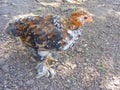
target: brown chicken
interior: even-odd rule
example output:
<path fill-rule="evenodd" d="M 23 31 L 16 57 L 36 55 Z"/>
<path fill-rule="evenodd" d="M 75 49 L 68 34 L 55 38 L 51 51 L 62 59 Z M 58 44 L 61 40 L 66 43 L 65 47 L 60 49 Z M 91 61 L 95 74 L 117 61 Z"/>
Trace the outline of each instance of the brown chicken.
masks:
<path fill-rule="evenodd" d="M 23 18 L 21 18 L 10 23 L 9 24 L 7 28 L 7 32 L 11 35 L 15 37 L 18 37 L 25 45 L 33 48 L 33 57 L 38 61 L 39 61 L 38 65 L 36 67 L 38 74 L 40 77 L 43 76 L 51 77 L 55 75 L 55 72 L 53 68 L 52 68 L 54 65 L 50 63 L 59 61 L 55 59 L 53 54 L 51 53 L 55 50 L 57 54 L 57 51 L 66 50 L 73 47 L 76 42 L 77 41 L 79 40 L 81 33 L 82 29 L 81 28 L 82 25 L 89 22 L 92 22 L 92 16 L 86 12 L 85 12 L 81 10 L 80 11 L 76 11 L 72 12 L 69 16 L 65 17 L 57 16 L 53 15 L 39 16 L 30 16 Z"/>

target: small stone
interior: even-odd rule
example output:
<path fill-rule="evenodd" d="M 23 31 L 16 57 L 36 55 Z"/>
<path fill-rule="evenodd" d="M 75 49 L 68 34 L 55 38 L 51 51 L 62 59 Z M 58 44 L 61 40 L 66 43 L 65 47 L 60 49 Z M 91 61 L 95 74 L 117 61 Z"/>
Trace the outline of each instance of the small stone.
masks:
<path fill-rule="evenodd" d="M 90 61 L 87 57 L 86 60 L 88 63 Z"/>
<path fill-rule="evenodd" d="M 70 83 L 72 82 L 68 79 L 67 82 Z"/>
<path fill-rule="evenodd" d="M 24 63 L 24 65 L 28 65 L 28 63 Z"/>
<path fill-rule="evenodd" d="M 23 81 L 19 81 L 18 85 L 20 86 L 24 86 L 23 83 Z"/>
<path fill-rule="evenodd" d="M 3 87 L 0 87 L 0 90 L 3 90 Z"/>
<path fill-rule="evenodd" d="M 8 15 L 3 15 L 2 18 L 3 19 L 7 20 L 8 19 Z"/>
<path fill-rule="evenodd" d="M 114 81 L 114 85 L 117 86 L 119 86 L 120 84 L 120 80 L 118 78 L 114 77 L 113 76 Z"/>
<path fill-rule="evenodd" d="M 5 64 L 6 59 L 5 61 L 5 59 L 1 59 L 0 62 L 0 66 Z"/>
<path fill-rule="evenodd" d="M 85 44 L 84 47 L 87 47 L 87 44 Z"/>
<path fill-rule="evenodd" d="M 77 51 L 78 52 L 82 52 L 82 48 L 78 48 Z"/>
<path fill-rule="evenodd" d="M 3 57 L 6 59 L 10 57 L 10 56 L 11 55 L 7 54 Z"/>
<path fill-rule="evenodd" d="M 39 87 L 34 86 L 32 89 L 33 90 L 39 90 Z"/>
<path fill-rule="evenodd" d="M 90 48 L 86 48 L 87 52 L 89 49 Z"/>
<path fill-rule="evenodd" d="M 84 66 L 87 66 L 87 63 L 83 63 Z"/>
<path fill-rule="evenodd" d="M 69 9 L 68 7 L 61 7 L 61 11 L 65 11 Z"/>
<path fill-rule="evenodd" d="M 8 88 L 7 88 L 4 90 L 13 90 Z"/>
<path fill-rule="evenodd" d="M 8 65 L 4 65 L 3 64 L 2 69 L 4 72 L 9 72 L 9 70 Z"/>
<path fill-rule="evenodd" d="M 49 85 L 45 85 L 44 88 L 44 90 L 47 90 L 48 86 Z"/>
<path fill-rule="evenodd" d="M 28 85 L 32 85 L 34 82 L 34 80 L 30 80 L 25 83 Z"/>
<path fill-rule="evenodd" d="M 80 1 L 86 2 L 88 0 L 82 0 Z"/>

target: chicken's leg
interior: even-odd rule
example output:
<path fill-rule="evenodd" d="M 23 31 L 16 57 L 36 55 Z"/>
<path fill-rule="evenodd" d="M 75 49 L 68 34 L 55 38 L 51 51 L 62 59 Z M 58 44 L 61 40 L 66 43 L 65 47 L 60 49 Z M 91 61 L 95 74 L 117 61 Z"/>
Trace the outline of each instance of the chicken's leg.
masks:
<path fill-rule="evenodd" d="M 56 71 L 52 68 L 54 65 L 50 63 L 54 62 L 58 61 L 57 60 L 50 56 L 46 56 L 48 57 L 45 59 L 45 61 L 38 63 L 36 67 L 38 74 L 37 78 L 39 78 L 43 76 L 50 77 L 48 78 L 53 78 L 56 73 Z"/>
<path fill-rule="evenodd" d="M 45 61 L 45 62 L 49 69 L 50 68 L 54 66 L 55 65 L 51 64 L 50 63 L 59 61 L 57 60 L 52 57 L 48 56 Z"/>

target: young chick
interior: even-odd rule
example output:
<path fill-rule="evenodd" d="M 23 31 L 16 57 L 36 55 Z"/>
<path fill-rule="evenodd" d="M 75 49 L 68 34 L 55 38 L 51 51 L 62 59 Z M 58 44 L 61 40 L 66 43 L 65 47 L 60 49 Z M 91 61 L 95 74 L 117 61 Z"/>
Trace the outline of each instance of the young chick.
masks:
<path fill-rule="evenodd" d="M 39 62 L 36 68 L 38 73 L 41 76 L 39 77 L 45 76 L 50 77 L 50 75 L 53 76 L 55 75 L 55 71 L 52 68 L 53 65 L 50 64 L 50 62 L 54 62 L 59 61 L 54 58 L 52 53 L 54 52 L 66 50 L 73 47 L 73 46 L 79 39 L 82 31 L 81 26 L 87 23 L 92 22 L 92 16 L 89 14 L 81 10 L 80 11 L 76 11 L 71 13 L 69 16 L 65 17 L 52 15 L 40 16 L 29 16 L 25 18 L 21 18 L 10 23 L 9 24 L 7 28 L 7 32 L 11 35 L 15 37 L 18 37 L 25 45 L 33 48 L 33 57 Z"/>

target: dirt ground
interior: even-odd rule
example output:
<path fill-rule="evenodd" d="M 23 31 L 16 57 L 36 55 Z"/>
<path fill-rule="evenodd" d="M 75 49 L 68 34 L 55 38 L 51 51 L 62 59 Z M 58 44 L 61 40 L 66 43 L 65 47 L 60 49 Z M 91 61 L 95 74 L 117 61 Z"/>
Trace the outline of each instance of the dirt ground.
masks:
<path fill-rule="evenodd" d="M 76 1 L 68 0 L 0 0 L 0 90 L 120 90 L 120 0 L 80 0 L 74 0 Z M 33 14 L 44 15 L 49 13 L 59 15 L 66 15 L 70 12 L 79 9 L 84 9 L 88 11 L 94 15 L 94 23 L 89 24 L 84 26 L 83 31 L 81 38 L 77 44 L 73 49 L 66 51 L 60 55 L 59 59 L 65 61 L 65 63 L 68 67 L 59 66 L 57 75 L 52 79 L 44 78 L 44 77 L 40 79 L 36 78 L 36 72 L 35 68 L 36 64 L 30 57 L 30 55 L 26 49 L 20 49 L 19 43 L 16 43 L 8 37 L 8 36 L 5 32 L 5 28 L 7 23 L 12 17 L 17 15 L 33 13 Z"/>

